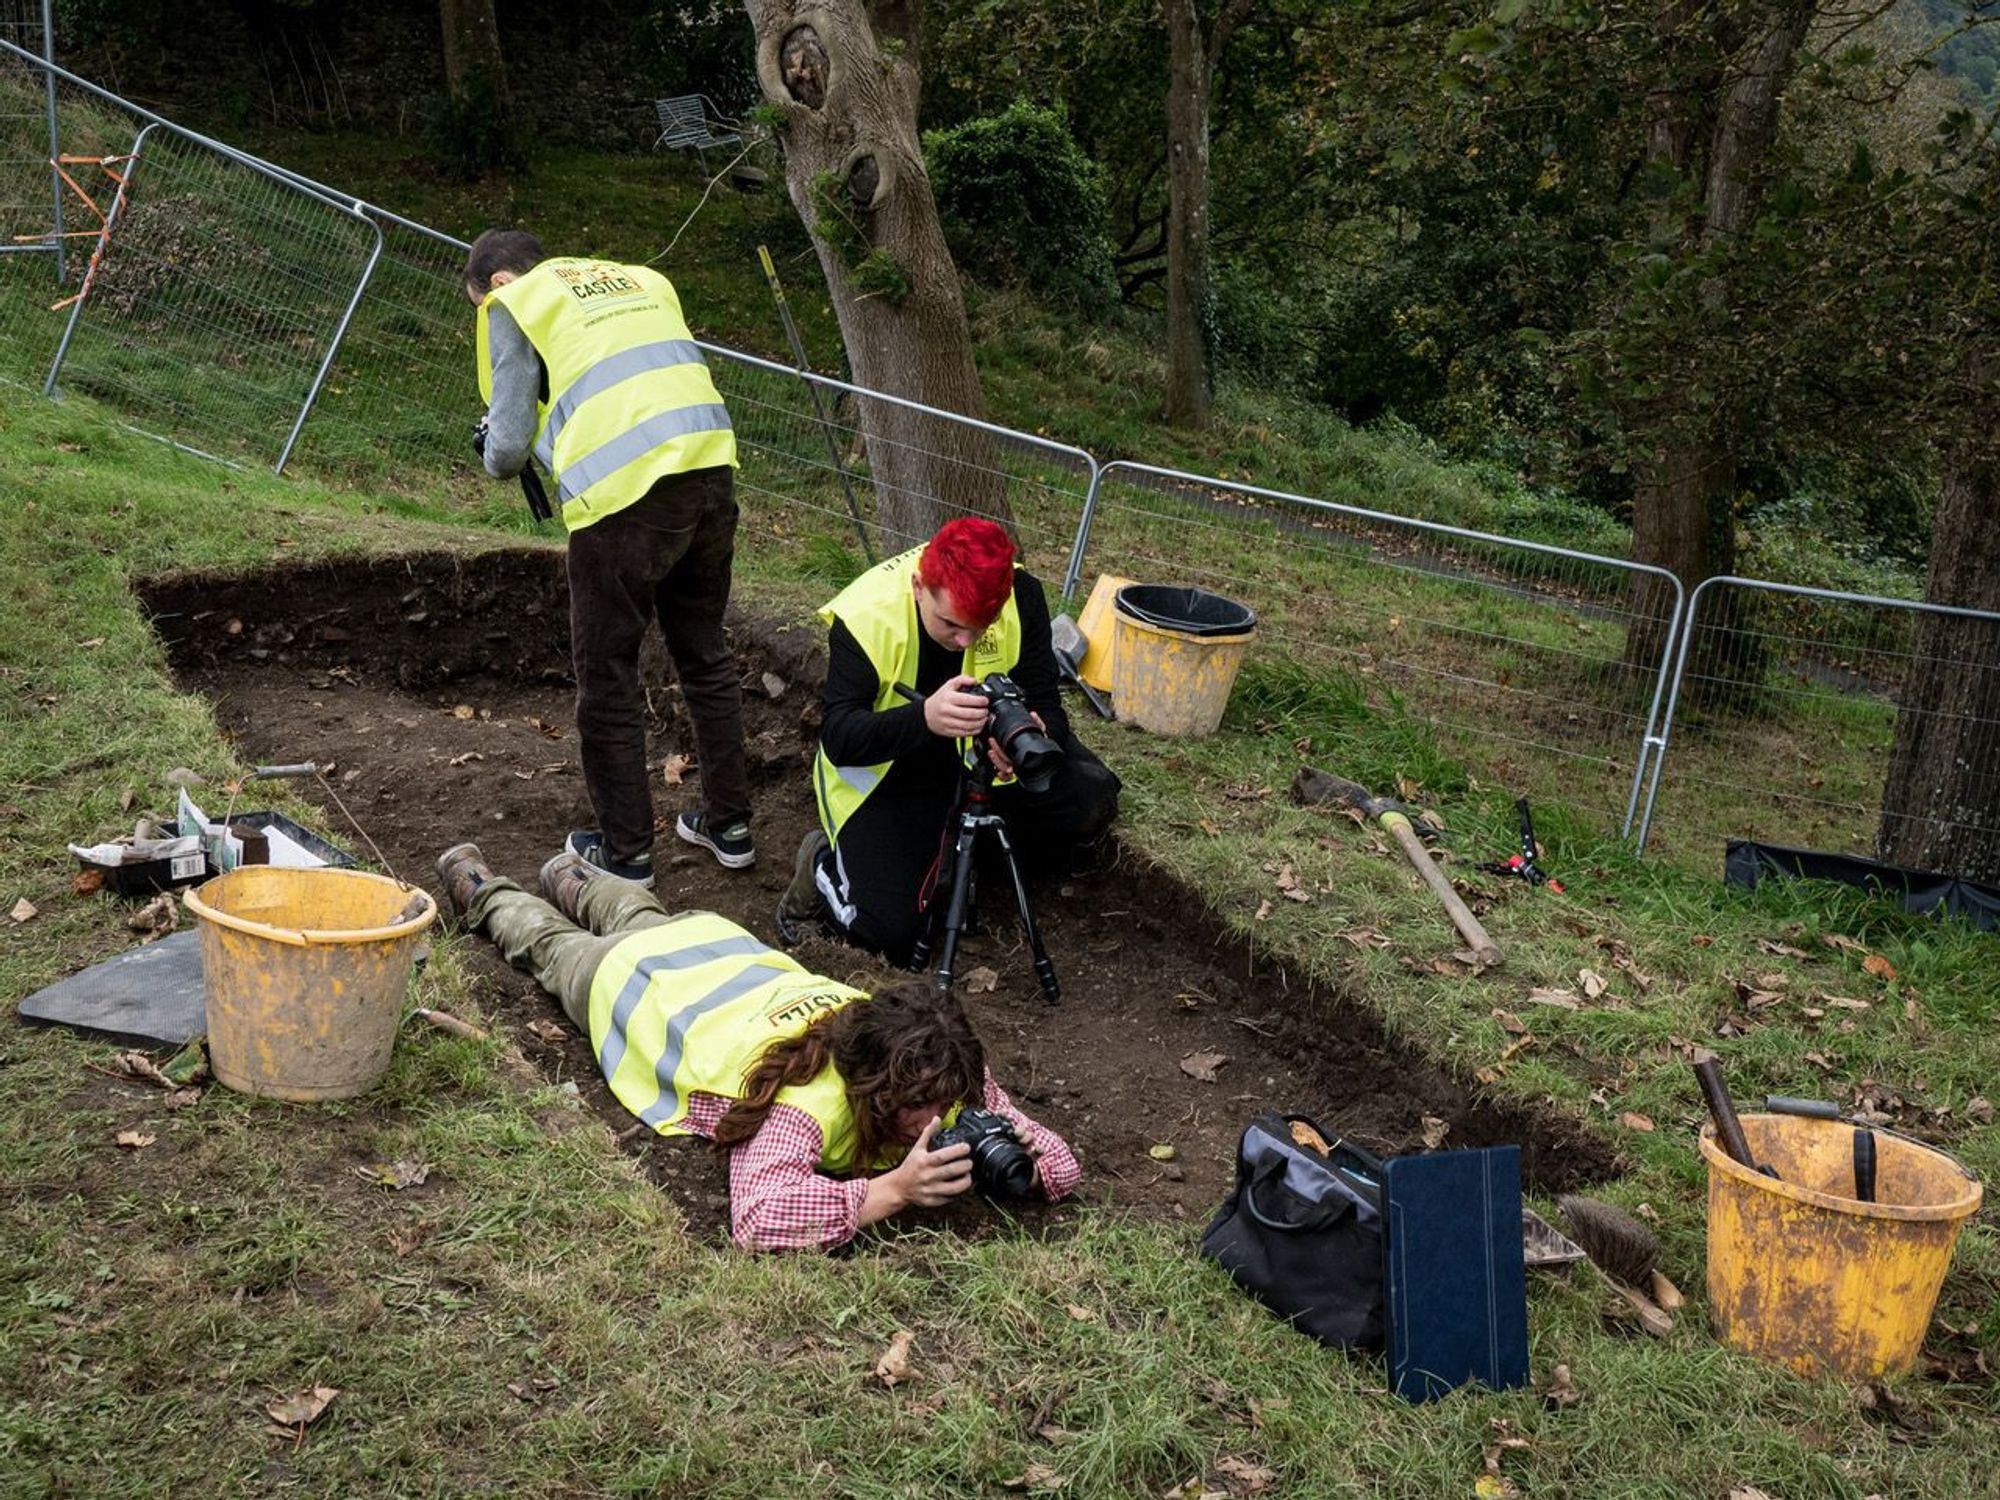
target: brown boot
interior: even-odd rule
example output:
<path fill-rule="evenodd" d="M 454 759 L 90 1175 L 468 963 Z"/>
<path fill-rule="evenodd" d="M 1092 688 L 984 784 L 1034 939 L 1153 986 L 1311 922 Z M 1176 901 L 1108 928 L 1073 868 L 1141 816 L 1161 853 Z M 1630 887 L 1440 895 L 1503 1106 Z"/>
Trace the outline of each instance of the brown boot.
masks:
<path fill-rule="evenodd" d="M 583 925 L 580 913 L 580 898 L 585 885 L 602 871 L 578 855 L 564 850 L 546 862 L 540 872 L 540 888 L 545 899 L 572 922 Z"/>
<path fill-rule="evenodd" d="M 475 843 L 465 842 L 447 849 L 436 861 L 436 871 L 444 890 L 450 917 L 460 925 L 465 925 L 467 915 L 480 887 L 495 876 Z"/>

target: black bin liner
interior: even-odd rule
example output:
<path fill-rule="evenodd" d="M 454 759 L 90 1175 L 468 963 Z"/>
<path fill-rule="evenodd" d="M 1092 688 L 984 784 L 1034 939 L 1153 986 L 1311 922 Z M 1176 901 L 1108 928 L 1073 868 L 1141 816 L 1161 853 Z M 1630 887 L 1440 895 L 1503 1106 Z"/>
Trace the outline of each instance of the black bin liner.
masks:
<path fill-rule="evenodd" d="M 1134 584 L 1118 589 L 1115 600 L 1117 612 L 1152 626 L 1195 637 L 1236 635 L 1255 630 L 1256 613 L 1245 605 L 1194 587 Z"/>
<path fill-rule="evenodd" d="M 1750 840 L 1729 840 L 1726 851 L 1725 884 L 1752 889 L 1763 875 L 1836 881 L 1861 888 L 1898 903 L 1909 913 L 1957 915 L 1984 931 L 2000 930 L 2000 888 L 1940 873 L 1886 864 L 1862 857 L 1758 843 Z"/>

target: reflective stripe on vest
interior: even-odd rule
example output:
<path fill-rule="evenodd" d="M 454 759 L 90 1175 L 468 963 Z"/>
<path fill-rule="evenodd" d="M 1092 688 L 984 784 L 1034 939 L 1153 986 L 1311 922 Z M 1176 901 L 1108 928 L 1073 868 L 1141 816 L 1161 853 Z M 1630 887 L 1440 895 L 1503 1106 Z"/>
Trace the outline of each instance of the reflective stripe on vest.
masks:
<path fill-rule="evenodd" d="M 767 1044 L 800 1034 L 814 1019 L 865 996 L 862 992 L 811 973 L 786 954 L 769 948 L 735 924 L 711 913 L 691 913 L 630 934 L 607 954 L 593 977 L 589 1011 L 591 1045 L 613 1093 L 628 1110 L 661 1134 L 685 1134 L 688 1099 L 697 1091 L 729 1098 L 740 1097 L 745 1076 Z M 852 1168 L 854 1128 L 843 1081 L 830 1066 L 809 1083 L 780 1090 L 777 1101 L 802 1109 L 821 1126 L 821 1168 L 834 1173 Z"/>
<path fill-rule="evenodd" d="M 564 524 L 572 531 L 636 502 L 664 475 L 737 463 L 730 418 L 684 321 L 672 284 L 648 268 L 558 257 L 492 290 L 477 319 L 477 359 L 482 397 L 492 400 L 487 307 L 499 301 L 534 346 L 548 372 L 549 400 L 540 406 L 534 453 L 554 473 Z"/>
<path fill-rule="evenodd" d="M 912 586 L 923 549 L 921 545 L 865 571 L 817 612 L 828 627 L 837 619 L 846 626 L 874 668 L 879 682 L 874 707 L 878 713 L 902 703 L 894 688 L 915 686 L 922 630 Z M 816 752 L 814 782 L 822 825 L 829 838 L 837 842 L 841 828 L 873 792 L 889 768 L 890 761 L 870 766 L 835 766 L 822 747 Z M 992 672 L 1011 673 L 1021 658 L 1022 632 L 1017 602 L 1010 591 L 1000 615 L 964 655 L 962 672 L 978 679 Z M 970 740 L 960 740 L 961 753 L 969 753 Z"/>

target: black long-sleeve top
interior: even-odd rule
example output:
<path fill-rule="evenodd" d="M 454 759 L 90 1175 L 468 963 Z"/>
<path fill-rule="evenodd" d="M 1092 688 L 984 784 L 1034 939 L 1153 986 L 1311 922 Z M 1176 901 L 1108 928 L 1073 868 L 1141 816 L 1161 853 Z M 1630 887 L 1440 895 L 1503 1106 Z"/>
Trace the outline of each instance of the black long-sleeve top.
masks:
<path fill-rule="evenodd" d="M 820 742 L 836 765 L 871 765 L 894 761 L 901 777 L 928 772 L 942 779 L 957 775 L 955 741 L 932 734 L 925 723 L 921 702 L 898 702 L 879 712 L 874 707 L 880 686 L 877 670 L 843 622 L 836 619 L 830 629 Z M 1061 744 L 1069 744 L 1069 724 L 1059 696 L 1059 676 L 1052 643 L 1049 612 L 1043 585 L 1029 573 L 1016 569 L 1014 595 L 1022 630 L 1021 659 L 1010 676 L 1022 688 L 1028 707 L 1040 715 L 1048 733 Z M 926 697 L 963 671 L 963 653 L 938 644 L 923 632 L 912 601 L 912 627 L 920 634 L 915 690 Z"/>

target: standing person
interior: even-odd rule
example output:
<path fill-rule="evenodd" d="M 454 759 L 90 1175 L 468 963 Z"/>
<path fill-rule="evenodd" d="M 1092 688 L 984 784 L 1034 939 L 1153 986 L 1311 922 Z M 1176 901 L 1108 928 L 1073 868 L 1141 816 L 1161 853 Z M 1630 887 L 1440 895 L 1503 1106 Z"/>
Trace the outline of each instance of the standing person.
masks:
<path fill-rule="evenodd" d="M 1034 792 L 1011 780 L 1012 769 L 996 745 L 989 748 L 1001 780 L 992 798 L 1027 871 L 1059 870 L 1079 844 L 1101 835 L 1115 816 L 1121 782 L 1072 734 L 1062 705 L 1046 597 L 1040 582 L 1016 564 L 1014 542 L 997 522 L 967 517 L 948 522 L 926 543 L 865 572 L 818 612 L 830 630 L 820 741 L 813 772 L 821 828 L 808 834 L 778 913 L 778 935 L 789 943 L 814 919 L 896 964 L 906 963 L 929 918 L 930 904 L 950 894 L 933 889 L 962 770 L 989 718 L 987 698 L 971 689 L 992 672 L 1015 680 L 1038 724 L 1064 751 L 1047 788 Z"/>
<path fill-rule="evenodd" d="M 533 454 L 551 470 L 565 527 L 581 770 L 599 827 L 570 833 L 565 847 L 602 871 L 651 887 L 654 826 L 638 665 L 644 633 L 657 616 L 694 730 L 704 806 L 678 814 L 675 832 L 733 870 L 754 863 L 738 665 L 724 632 L 738 511 L 732 489 L 737 452 L 731 423 L 666 278 L 647 268 L 582 258 L 548 257 L 534 234 L 490 228 L 472 246 L 464 272 L 465 291 L 477 308 L 478 389 L 489 407 L 480 449 L 487 472 L 498 479 L 520 474 Z"/>
<path fill-rule="evenodd" d="M 973 1186 L 971 1148 L 963 1142 L 929 1148 L 940 1122 L 964 1105 L 1003 1116 L 1034 1161 L 1033 1188 L 1051 1200 L 1068 1194 L 1082 1174 L 1065 1141 L 1017 1110 L 987 1069 L 981 1044 L 956 1002 L 916 980 L 872 995 L 813 973 L 712 912 L 667 914 L 654 896 L 565 852 L 542 867 L 542 900 L 489 870 L 475 844 L 460 844 L 441 855 L 436 864 L 451 910 L 467 927 L 486 931 L 509 961 L 531 973 L 586 1035 L 615 1097 L 659 1134 L 709 1137 L 729 1160 L 732 1235 L 745 1250 L 835 1248 L 869 1225 L 911 1207 L 938 1207 Z"/>

